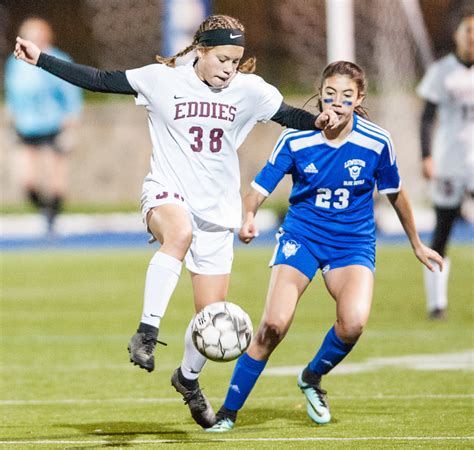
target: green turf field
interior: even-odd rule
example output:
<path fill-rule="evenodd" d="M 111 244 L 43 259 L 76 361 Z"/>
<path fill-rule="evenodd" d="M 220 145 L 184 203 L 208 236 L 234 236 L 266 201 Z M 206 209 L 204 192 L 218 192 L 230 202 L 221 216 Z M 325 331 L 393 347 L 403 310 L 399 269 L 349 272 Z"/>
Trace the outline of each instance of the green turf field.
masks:
<path fill-rule="evenodd" d="M 7 448 L 99 448 L 103 447 L 150 448 L 168 445 L 177 448 L 467 448 L 474 446 L 473 407 L 474 386 L 472 372 L 466 369 L 466 362 L 472 366 L 473 326 L 473 247 L 453 247 L 450 252 L 452 263 L 449 319 L 444 322 L 429 322 L 425 317 L 421 267 L 408 248 L 386 246 L 379 249 L 373 312 L 367 329 L 356 348 L 340 367 L 362 369 L 354 373 L 330 374 L 322 385 L 327 389 L 334 419 L 331 424 L 318 427 L 307 418 L 303 396 L 296 387 L 296 367 L 307 363 L 334 319 L 335 309 L 318 276 L 301 301 L 293 326 L 285 340 L 276 351 L 239 417 L 235 431 L 221 435 L 208 435 L 195 425 L 169 381 L 172 372 L 181 362 L 184 331 L 192 314 L 189 276 L 184 272 L 162 325 L 160 338 L 168 343 L 167 347 L 158 346 L 156 371 L 150 374 L 128 363 L 127 343 L 137 324 L 141 313 L 144 276 L 151 252 L 126 250 L 106 251 L 4 252 L 1 257 L 1 408 L 0 445 Z M 265 267 L 272 249 L 246 249 L 237 250 L 229 300 L 240 303 L 250 315 L 256 327 L 260 318 L 270 271 Z M 234 364 L 209 362 L 200 380 L 215 409 L 221 405 Z M 464 357 L 464 367 L 439 369 L 440 363 L 458 364 Z"/>

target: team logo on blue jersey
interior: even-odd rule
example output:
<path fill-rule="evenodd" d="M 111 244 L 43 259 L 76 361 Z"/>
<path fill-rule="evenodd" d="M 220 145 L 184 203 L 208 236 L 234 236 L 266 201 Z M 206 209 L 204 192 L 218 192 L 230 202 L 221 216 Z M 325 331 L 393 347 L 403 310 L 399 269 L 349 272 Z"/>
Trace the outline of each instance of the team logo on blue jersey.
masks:
<path fill-rule="evenodd" d="M 353 160 L 349 160 L 344 163 L 344 168 L 347 168 L 352 179 L 355 180 L 359 177 L 362 168 L 366 166 L 366 164 L 364 160 L 356 159 L 351 159 Z"/>
<path fill-rule="evenodd" d="M 282 251 L 286 259 L 296 254 L 296 253 L 301 246 L 301 245 L 296 242 L 293 240 L 289 240 L 287 241 L 286 241 L 282 249 Z"/>
<path fill-rule="evenodd" d="M 349 169 L 349 174 L 352 180 L 347 180 L 343 181 L 343 186 L 351 186 L 360 185 L 365 183 L 364 179 L 358 179 L 361 173 L 362 168 L 366 167 L 366 162 L 363 160 L 357 159 L 353 159 L 345 162 L 343 167 Z"/>

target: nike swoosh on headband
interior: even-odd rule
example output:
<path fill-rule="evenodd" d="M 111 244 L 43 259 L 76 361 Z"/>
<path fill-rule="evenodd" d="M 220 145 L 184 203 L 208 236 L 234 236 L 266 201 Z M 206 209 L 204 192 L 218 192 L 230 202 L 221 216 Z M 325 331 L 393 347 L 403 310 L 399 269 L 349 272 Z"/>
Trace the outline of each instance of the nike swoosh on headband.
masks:
<path fill-rule="evenodd" d="M 231 33 L 229 37 L 231 38 L 229 39 L 235 39 L 242 36 L 242 34 L 234 35 Z"/>

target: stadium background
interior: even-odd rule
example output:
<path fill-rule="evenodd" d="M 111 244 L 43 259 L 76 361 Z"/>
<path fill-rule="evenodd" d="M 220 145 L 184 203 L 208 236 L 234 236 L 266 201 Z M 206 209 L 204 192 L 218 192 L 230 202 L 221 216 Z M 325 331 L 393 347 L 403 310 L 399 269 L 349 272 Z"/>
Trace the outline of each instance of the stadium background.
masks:
<path fill-rule="evenodd" d="M 273 356 L 241 415 L 235 431 L 224 438 L 206 435 L 195 425 L 182 401 L 170 387 L 169 377 L 181 360 L 184 331 L 192 314 L 191 282 L 184 270 L 159 334 L 169 345 L 159 349 L 157 369 L 149 375 L 129 364 L 126 345 L 142 308 L 144 273 L 156 246 L 147 246 L 138 211 L 142 179 L 147 170 L 150 148 L 145 111 L 135 106 L 132 98 L 89 94 L 72 156 L 69 213 L 60 216 L 60 229 L 82 234 L 98 229 L 110 232 L 119 217 L 126 229 L 139 229 L 138 238 L 130 241 L 123 232 L 109 241 L 102 232 L 71 239 L 10 239 L 17 232 L 43 231 L 39 215 L 33 223 L 26 212 L 17 179 L 17 153 L 4 109 L 0 103 L 0 213 L 0 239 L 0 407 L 2 414 L 0 445 L 6 448 L 156 448 L 162 445 L 188 449 L 230 448 L 261 449 L 472 448 L 473 437 L 473 262 L 472 229 L 449 248 L 453 264 L 448 321 L 426 321 L 422 271 L 403 236 L 403 245 L 387 245 L 386 236 L 379 240 L 374 304 L 370 322 L 358 346 L 325 382 L 335 419 L 330 426 L 314 427 L 306 416 L 304 398 L 296 388 L 296 376 L 334 320 L 334 305 L 318 275 L 299 304 L 292 328 Z M 413 92 L 424 70 L 420 49 L 413 39 L 401 2 L 415 4 L 416 0 L 355 0 L 356 59 L 367 69 L 370 78 L 369 111 L 372 118 L 393 132 L 404 182 L 415 201 L 418 225 L 433 225 L 427 187 L 420 177 L 418 125 L 421 104 Z M 162 0 L 0 0 L 0 71 L 13 46 L 16 30 L 26 14 L 38 14 L 50 20 L 56 31 L 58 44 L 79 62 L 109 69 L 133 67 L 153 62 L 153 55 L 162 50 Z M 301 106 L 312 93 L 315 80 L 326 63 L 325 0 L 213 0 L 214 12 L 238 16 L 248 28 L 248 54 L 258 56 L 258 73 L 281 88 L 289 102 Z M 265 269 L 271 250 L 270 246 L 237 247 L 229 299 L 240 304 L 258 324 L 270 271 Z M 419 0 L 435 58 L 452 49 L 450 17 L 463 3 L 457 0 Z M 243 188 L 264 162 L 280 130 L 272 123 L 256 127 L 241 149 Z M 234 364 L 209 363 L 200 379 L 214 408 L 221 405 Z M 87 228 L 83 213 L 117 211 L 134 211 L 127 220 L 119 214 L 99 214 L 95 227 Z M 287 186 L 283 186 L 276 194 L 284 205 Z"/>
<path fill-rule="evenodd" d="M 414 94 L 414 89 L 424 70 L 422 50 L 413 37 L 401 1 L 383 0 L 355 0 L 354 5 L 356 59 L 368 72 L 370 92 L 367 104 L 371 119 L 389 129 L 393 136 L 405 185 L 418 208 L 428 206 L 427 186 L 420 177 L 418 127 L 421 103 Z M 155 53 L 162 53 L 163 33 L 163 0 L 19 0 L 5 0 L 0 3 L 0 73 L 3 73 L 4 62 L 11 51 L 18 26 L 25 16 L 38 15 L 50 20 L 56 33 L 56 42 L 78 62 L 106 69 L 125 69 L 153 63 Z M 109 209 L 137 208 L 143 176 L 147 172 L 150 153 L 150 143 L 144 109 L 135 107 L 132 98 L 87 93 L 85 111 L 81 125 L 76 132 L 71 160 L 69 206 L 104 207 Z M 314 84 L 326 62 L 325 0 L 263 0 L 248 2 L 228 0 L 213 0 L 212 5 L 214 13 L 225 13 L 239 17 L 246 26 L 248 39 L 246 54 L 257 56 L 257 73 L 281 89 L 290 104 L 301 107 L 314 91 Z M 16 176 L 19 170 L 14 136 L 3 109 L 0 121 L 0 186 L 3 210 L 14 209 L 24 201 Z M 450 19 L 462 4 L 462 0 L 419 0 L 434 57 L 444 54 L 452 48 Z M 278 125 L 271 123 L 256 127 L 239 151 L 242 168 L 242 191 L 246 191 L 250 181 L 264 162 L 281 130 Z M 282 183 L 272 199 L 284 202 L 289 186 Z M 307 107 L 314 112 L 314 100 Z"/>

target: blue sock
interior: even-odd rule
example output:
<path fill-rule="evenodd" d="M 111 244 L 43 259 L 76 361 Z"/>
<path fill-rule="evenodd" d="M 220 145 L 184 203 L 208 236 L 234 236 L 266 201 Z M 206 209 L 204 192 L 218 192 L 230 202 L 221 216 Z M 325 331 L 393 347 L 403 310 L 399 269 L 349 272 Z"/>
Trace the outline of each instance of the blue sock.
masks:
<path fill-rule="evenodd" d="M 238 360 L 234 369 L 225 400 L 224 407 L 233 411 L 237 411 L 241 409 L 263 370 L 267 362 L 266 360 L 262 361 L 256 360 L 244 353 Z"/>
<path fill-rule="evenodd" d="M 341 362 L 352 349 L 354 344 L 344 343 L 336 334 L 333 326 L 326 335 L 318 352 L 308 366 L 311 372 L 321 375 L 327 374 L 331 370 L 340 362 Z"/>

